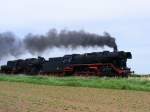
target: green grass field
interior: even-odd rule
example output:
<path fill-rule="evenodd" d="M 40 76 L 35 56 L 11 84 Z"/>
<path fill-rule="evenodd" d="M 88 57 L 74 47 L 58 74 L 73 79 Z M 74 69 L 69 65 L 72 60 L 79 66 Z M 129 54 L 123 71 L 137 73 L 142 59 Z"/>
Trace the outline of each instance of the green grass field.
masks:
<path fill-rule="evenodd" d="M 122 90 L 131 90 L 146 91 L 150 91 L 150 80 L 146 78 L 138 78 L 134 77 L 124 78 L 114 78 L 102 77 L 104 78 L 96 77 L 57 77 L 39 76 L 30 76 L 18 75 L 20 76 L 14 75 L 7 75 L 1 74 L 0 77 L 0 81 L 18 82 L 28 83 L 37 84 L 49 85 L 56 86 L 64 86 L 81 87 L 99 88 L 117 89 Z"/>

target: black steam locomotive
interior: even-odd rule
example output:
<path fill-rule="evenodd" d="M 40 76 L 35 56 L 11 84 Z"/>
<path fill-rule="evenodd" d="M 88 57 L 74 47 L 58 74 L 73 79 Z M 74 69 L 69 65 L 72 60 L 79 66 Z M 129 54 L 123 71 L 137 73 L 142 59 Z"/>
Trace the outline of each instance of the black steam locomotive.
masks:
<path fill-rule="evenodd" d="M 73 75 L 78 76 L 80 75 L 85 76 L 117 76 L 126 77 L 131 73 L 130 68 L 128 68 L 126 63 L 127 61 L 127 59 L 131 59 L 132 57 L 131 53 L 122 51 L 114 52 L 105 51 L 103 52 L 95 52 L 91 53 L 79 54 L 66 55 L 62 57 L 49 58 L 49 60 L 45 60 L 43 57 L 33 58 L 22 60 L 22 59 L 10 61 L 7 62 L 7 65 L 5 65 L 1 66 L 1 73 L 12 74 L 26 74 L 35 75 L 39 74 L 44 75 L 65 76 Z"/>

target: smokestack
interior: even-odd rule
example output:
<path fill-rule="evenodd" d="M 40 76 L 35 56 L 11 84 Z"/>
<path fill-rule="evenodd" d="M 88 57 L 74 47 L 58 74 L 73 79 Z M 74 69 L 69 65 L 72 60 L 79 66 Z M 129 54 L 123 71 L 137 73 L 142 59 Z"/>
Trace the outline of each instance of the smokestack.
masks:
<path fill-rule="evenodd" d="M 114 49 L 114 52 L 117 52 L 118 50 L 116 45 L 113 49 Z"/>

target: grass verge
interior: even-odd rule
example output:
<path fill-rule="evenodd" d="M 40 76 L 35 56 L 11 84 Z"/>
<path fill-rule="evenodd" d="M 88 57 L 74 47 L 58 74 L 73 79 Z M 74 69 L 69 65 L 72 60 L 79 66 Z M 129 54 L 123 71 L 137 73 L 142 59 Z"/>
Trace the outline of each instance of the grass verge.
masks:
<path fill-rule="evenodd" d="M 58 86 L 66 86 L 79 87 L 83 87 L 100 88 L 116 89 L 123 90 L 131 90 L 146 91 L 150 91 L 150 80 L 143 79 L 139 78 L 109 78 L 107 77 L 103 78 L 97 77 L 56 77 L 38 76 L 33 76 L 15 75 L 8 75 L 0 74 L 0 81 L 20 82 L 28 83 L 39 84 L 47 85 Z"/>

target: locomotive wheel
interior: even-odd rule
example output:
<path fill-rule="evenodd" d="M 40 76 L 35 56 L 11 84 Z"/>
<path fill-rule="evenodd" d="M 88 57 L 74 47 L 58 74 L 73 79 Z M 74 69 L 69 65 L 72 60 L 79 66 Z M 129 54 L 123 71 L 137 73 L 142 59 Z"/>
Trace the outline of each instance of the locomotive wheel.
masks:
<path fill-rule="evenodd" d="M 73 73 L 71 72 L 66 72 L 65 71 L 64 76 L 72 76 Z"/>
<path fill-rule="evenodd" d="M 116 75 L 112 68 L 108 67 L 103 67 L 102 66 L 101 71 L 102 76 L 106 76 L 111 77 L 117 76 L 117 73 Z"/>

